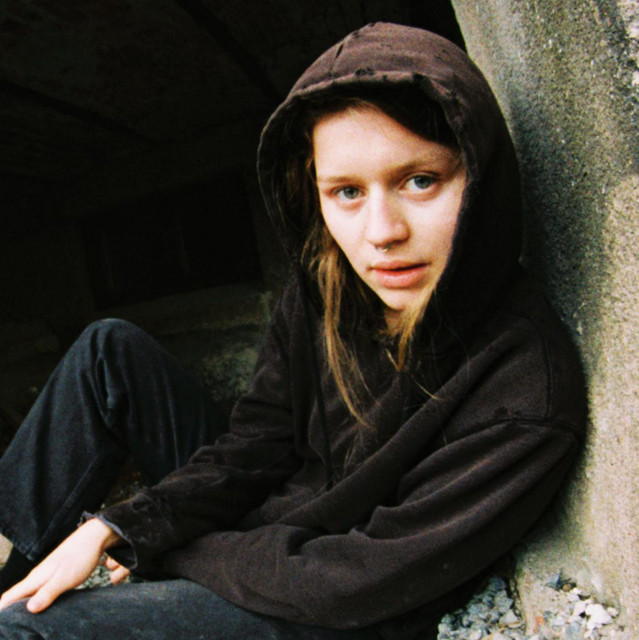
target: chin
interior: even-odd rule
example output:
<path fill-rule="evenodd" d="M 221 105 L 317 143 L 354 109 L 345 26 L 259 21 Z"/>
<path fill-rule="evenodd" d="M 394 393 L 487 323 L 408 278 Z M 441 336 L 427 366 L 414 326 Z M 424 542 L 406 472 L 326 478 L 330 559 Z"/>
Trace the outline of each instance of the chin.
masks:
<path fill-rule="evenodd" d="M 416 292 L 406 293 L 399 295 L 385 295 L 380 297 L 386 308 L 388 313 L 396 316 L 401 315 L 405 312 L 409 312 L 425 304 L 433 291 L 429 288 L 428 290 Z"/>
<path fill-rule="evenodd" d="M 392 312 L 401 313 L 408 311 L 419 305 L 424 296 L 421 295 L 413 295 L 409 296 L 385 296 L 381 298 L 387 308 Z"/>

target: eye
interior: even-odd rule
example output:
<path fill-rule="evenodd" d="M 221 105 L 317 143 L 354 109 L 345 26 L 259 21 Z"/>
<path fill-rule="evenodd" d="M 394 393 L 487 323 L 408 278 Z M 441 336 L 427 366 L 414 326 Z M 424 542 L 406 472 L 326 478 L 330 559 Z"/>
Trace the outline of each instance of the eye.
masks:
<path fill-rule="evenodd" d="M 347 186 L 339 189 L 336 192 L 337 197 L 342 200 L 353 200 L 360 196 L 361 192 L 358 188 L 351 186 Z"/>
<path fill-rule="evenodd" d="M 434 177 L 427 175 L 421 174 L 411 177 L 406 183 L 407 189 L 410 191 L 422 191 L 430 187 L 436 181 Z"/>

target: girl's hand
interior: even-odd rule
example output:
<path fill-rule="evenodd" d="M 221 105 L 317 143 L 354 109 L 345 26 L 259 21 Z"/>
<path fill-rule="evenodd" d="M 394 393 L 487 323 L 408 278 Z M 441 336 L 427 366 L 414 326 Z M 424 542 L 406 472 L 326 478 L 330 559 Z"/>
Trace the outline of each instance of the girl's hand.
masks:
<path fill-rule="evenodd" d="M 112 572 L 110 576 L 110 580 L 112 584 L 118 584 L 130 575 L 130 570 L 127 568 L 121 565 L 116 561 L 112 558 L 108 557 L 105 562 L 105 566 Z"/>
<path fill-rule="evenodd" d="M 52 604 L 61 594 L 82 584 L 91 574 L 100 561 L 103 552 L 121 540 L 115 532 L 100 520 L 92 519 L 85 523 L 67 538 L 20 582 L 4 593 L 0 599 L 0 610 L 23 598 L 30 598 L 26 608 L 33 613 L 41 612 Z"/>

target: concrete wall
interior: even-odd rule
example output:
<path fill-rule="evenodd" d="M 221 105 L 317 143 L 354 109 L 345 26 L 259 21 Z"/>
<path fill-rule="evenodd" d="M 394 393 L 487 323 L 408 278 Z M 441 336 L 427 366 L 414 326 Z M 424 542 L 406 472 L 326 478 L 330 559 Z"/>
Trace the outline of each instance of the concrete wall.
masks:
<path fill-rule="evenodd" d="M 521 162 L 528 230 L 527 261 L 546 286 L 547 293 L 572 330 L 582 353 L 589 386 L 591 421 L 587 445 L 572 483 L 556 508 L 551 529 L 537 531 L 519 557 L 520 577 L 535 575 L 541 580 L 560 570 L 603 601 L 621 608 L 628 638 L 639 638 L 639 392 L 639 227 L 636 209 L 639 195 L 637 115 L 639 40 L 639 3 L 624 0 L 452 0 L 469 52 L 488 77 L 507 117 Z"/>

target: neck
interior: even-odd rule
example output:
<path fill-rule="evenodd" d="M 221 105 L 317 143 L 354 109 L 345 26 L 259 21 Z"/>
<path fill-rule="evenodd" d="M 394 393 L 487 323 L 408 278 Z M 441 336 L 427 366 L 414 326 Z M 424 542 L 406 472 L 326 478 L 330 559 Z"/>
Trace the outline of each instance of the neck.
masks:
<path fill-rule="evenodd" d="M 393 336 L 397 334 L 401 328 L 401 324 L 403 315 L 403 311 L 386 308 L 384 311 L 384 315 L 386 327 L 389 335 Z"/>

